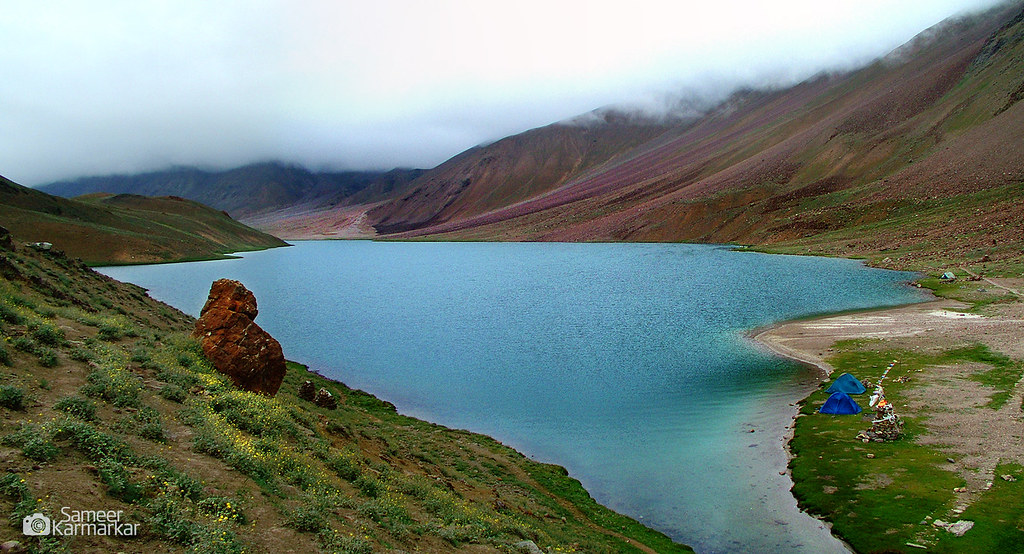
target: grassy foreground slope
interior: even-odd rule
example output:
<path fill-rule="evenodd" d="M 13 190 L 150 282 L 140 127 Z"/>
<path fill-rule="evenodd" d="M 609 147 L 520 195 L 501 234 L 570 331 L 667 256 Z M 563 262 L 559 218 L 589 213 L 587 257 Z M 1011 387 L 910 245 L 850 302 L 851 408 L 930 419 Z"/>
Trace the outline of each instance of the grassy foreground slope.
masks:
<path fill-rule="evenodd" d="M 109 263 L 148 263 L 220 257 L 231 252 L 262 249 L 287 245 L 280 239 L 250 228 L 232 219 L 226 214 L 198 203 L 175 197 L 152 198 L 133 195 L 93 195 L 76 199 L 59 198 L 22 186 L 0 177 L 0 222 L 19 242 L 50 242 L 58 249 L 91 264 Z"/>
<path fill-rule="evenodd" d="M 189 332 L 195 322 L 190 317 L 148 297 L 143 289 L 111 280 L 60 254 L 3 244 L 0 250 L 0 510 L 9 520 L 0 524 L 0 542 L 17 539 L 36 552 L 366 552 L 395 550 L 433 552 L 510 552 L 525 539 L 553 552 L 678 552 L 690 550 L 596 503 L 561 467 L 537 463 L 485 436 L 441 427 L 397 414 L 392 405 L 291 364 L 284 385 L 275 399 L 240 391 L 209 366 Z M 124 510 L 124 521 L 139 525 L 138 537 L 23 537 L 22 518 L 35 512 L 57 517 L 64 505 L 76 510 Z M 326 410 L 296 397 L 296 387 L 308 378 L 340 399 L 338 410 Z"/>

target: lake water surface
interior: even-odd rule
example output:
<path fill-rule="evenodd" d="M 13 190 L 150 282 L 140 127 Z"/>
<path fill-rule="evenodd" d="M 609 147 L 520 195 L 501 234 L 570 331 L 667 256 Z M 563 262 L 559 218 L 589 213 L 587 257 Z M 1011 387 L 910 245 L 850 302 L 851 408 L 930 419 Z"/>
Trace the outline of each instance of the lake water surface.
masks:
<path fill-rule="evenodd" d="M 309 241 L 287 248 L 242 254 L 243 259 L 163 265 L 101 268 L 107 275 L 147 287 L 152 296 L 197 316 L 213 279 L 237 278 L 255 293 L 259 307 L 258 323 L 281 341 L 286 357 L 394 403 L 401 412 L 442 424 L 489 434 L 539 460 L 564 465 L 600 501 L 705 552 L 842 551 L 819 522 L 797 511 L 790 489 L 781 434 L 796 408 L 789 407 L 818 383 L 812 371 L 759 351 L 743 337 L 747 329 L 814 313 L 908 303 L 925 298 L 906 283 L 912 274 L 871 269 L 849 260 L 755 254 L 717 246 L 666 244 L 428 243 Z"/>

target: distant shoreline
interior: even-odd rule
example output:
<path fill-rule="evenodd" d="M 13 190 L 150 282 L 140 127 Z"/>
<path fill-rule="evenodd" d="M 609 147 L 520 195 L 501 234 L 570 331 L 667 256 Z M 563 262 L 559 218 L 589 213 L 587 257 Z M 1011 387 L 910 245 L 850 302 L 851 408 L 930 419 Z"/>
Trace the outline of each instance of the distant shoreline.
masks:
<path fill-rule="evenodd" d="M 931 309 L 941 309 L 947 307 L 943 302 L 952 302 L 941 298 L 935 296 L 925 301 L 897 305 L 828 313 L 809 317 L 786 320 L 753 329 L 746 333 L 746 337 L 756 345 L 774 354 L 798 363 L 818 369 L 824 378 L 830 376 L 835 369 L 826 362 L 818 350 L 826 350 L 836 341 L 855 337 L 849 333 L 822 333 L 808 334 L 809 326 L 819 325 L 825 321 L 841 317 L 852 318 L 859 316 L 884 316 L 914 307 L 936 304 Z"/>

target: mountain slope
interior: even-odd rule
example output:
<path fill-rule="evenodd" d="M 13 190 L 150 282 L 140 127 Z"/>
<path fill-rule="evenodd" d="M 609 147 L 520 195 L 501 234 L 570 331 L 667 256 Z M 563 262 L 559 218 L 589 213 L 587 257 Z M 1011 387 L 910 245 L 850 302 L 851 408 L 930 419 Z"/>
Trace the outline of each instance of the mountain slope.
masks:
<path fill-rule="evenodd" d="M 376 202 L 399 190 L 419 174 L 419 170 L 396 169 L 388 172 L 364 171 L 315 173 L 297 166 L 266 162 L 215 172 L 186 167 L 134 175 L 117 175 L 90 177 L 41 185 L 37 190 L 64 197 L 72 197 L 95 193 L 132 194 L 147 196 L 179 196 L 222 210 L 241 220 L 257 215 L 301 204 L 326 207 Z"/>
<path fill-rule="evenodd" d="M 889 258 L 892 265 L 910 266 L 921 261 L 989 255 L 993 259 L 1020 260 L 1024 165 L 1024 34 L 1020 2 L 981 14 L 941 23 L 882 60 L 850 73 L 822 76 L 781 91 L 742 91 L 698 120 L 664 130 L 626 150 L 615 152 L 589 171 L 567 174 L 557 189 L 531 195 L 526 176 L 491 183 L 485 193 L 461 187 L 463 176 L 441 170 L 474 154 L 472 150 L 421 176 L 416 182 L 435 182 L 434 189 L 420 189 L 369 211 L 371 224 L 380 232 L 406 231 L 399 237 L 434 236 L 462 239 L 701 241 L 782 245 L 795 250 Z M 505 167 L 567 147 L 534 140 L 538 130 L 502 142 L 526 144 L 488 162 Z M 481 197 L 510 199 L 502 205 L 474 202 Z"/>
<path fill-rule="evenodd" d="M 281 240 L 250 228 L 232 219 L 224 213 L 191 201 L 173 197 L 152 198 L 133 195 L 94 195 L 75 200 L 56 197 L 12 182 L 0 176 L 0 220 L 17 240 L 28 242 L 50 242 L 56 248 L 90 263 L 135 263 L 218 257 L 229 252 L 261 249 L 287 245 Z"/>
<path fill-rule="evenodd" d="M 625 151 L 663 135 L 674 127 L 668 121 L 607 111 L 566 123 L 558 123 L 503 139 L 490 145 L 473 148 L 432 169 L 412 182 L 407 193 L 368 213 L 377 231 L 385 234 L 432 226 L 514 204 L 548 192 L 587 172 L 596 170 Z"/>

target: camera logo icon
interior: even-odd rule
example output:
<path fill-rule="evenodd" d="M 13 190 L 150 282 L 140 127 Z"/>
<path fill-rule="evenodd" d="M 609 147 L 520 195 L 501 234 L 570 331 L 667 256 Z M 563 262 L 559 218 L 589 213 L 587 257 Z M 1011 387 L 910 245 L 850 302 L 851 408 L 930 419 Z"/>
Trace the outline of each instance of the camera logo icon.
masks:
<path fill-rule="evenodd" d="M 36 536 L 49 535 L 51 531 L 51 522 L 50 518 L 38 512 L 23 518 L 23 534 L 29 536 Z"/>

